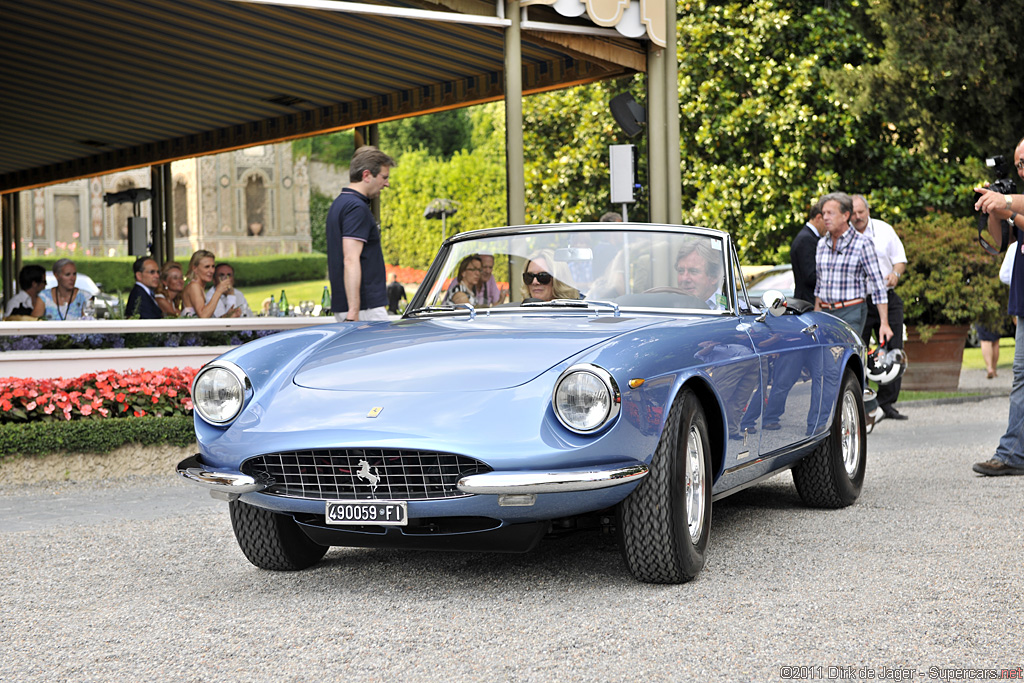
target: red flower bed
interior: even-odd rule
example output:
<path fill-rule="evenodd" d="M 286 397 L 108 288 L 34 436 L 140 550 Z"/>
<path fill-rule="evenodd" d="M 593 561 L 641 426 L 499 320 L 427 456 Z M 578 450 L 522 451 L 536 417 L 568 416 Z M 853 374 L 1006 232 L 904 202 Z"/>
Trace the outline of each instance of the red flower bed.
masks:
<path fill-rule="evenodd" d="M 417 284 L 422 282 L 426 275 L 426 271 L 416 269 L 409 267 L 398 266 L 386 264 L 386 275 L 390 275 L 392 272 L 395 273 L 397 281 L 403 284 Z"/>
<path fill-rule="evenodd" d="M 0 378 L 0 423 L 127 417 L 183 415 L 191 414 L 193 407 L 189 389 L 197 370 L 193 368 L 165 368 L 158 371 L 144 371 L 121 373 L 113 371 L 88 374 L 69 379 Z"/>

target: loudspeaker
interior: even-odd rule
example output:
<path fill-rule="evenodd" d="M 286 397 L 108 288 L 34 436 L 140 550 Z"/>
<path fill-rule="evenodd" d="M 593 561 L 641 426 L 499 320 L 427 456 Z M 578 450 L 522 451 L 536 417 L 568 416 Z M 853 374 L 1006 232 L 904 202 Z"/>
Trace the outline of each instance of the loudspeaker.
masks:
<path fill-rule="evenodd" d="M 148 255 L 149 253 L 148 246 L 147 219 L 144 217 L 128 217 L 128 251 L 129 255 L 138 257 Z"/>
<path fill-rule="evenodd" d="M 629 93 L 621 93 L 611 99 L 609 106 L 613 117 L 628 137 L 634 137 L 641 132 L 646 121 L 646 114 L 644 108 L 639 105 Z"/>

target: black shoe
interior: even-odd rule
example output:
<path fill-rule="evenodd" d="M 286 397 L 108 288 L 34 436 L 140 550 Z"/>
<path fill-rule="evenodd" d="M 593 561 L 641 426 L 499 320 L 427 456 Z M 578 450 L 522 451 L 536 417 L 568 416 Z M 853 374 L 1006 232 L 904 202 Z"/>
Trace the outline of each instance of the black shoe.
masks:
<path fill-rule="evenodd" d="M 908 416 L 902 414 L 898 412 L 896 408 L 891 406 L 887 406 L 882 409 L 884 414 L 885 418 L 893 420 L 905 420 L 909 419 Z"/>
<path fill-rule="evenodd" d="M 972 467 L 973 471 L 986 476 L 1024 475 L 1024 467 L 1017 467 L 1011 466 L 999 460 L 993 458 L 988 461 L 974 464 Z"/>

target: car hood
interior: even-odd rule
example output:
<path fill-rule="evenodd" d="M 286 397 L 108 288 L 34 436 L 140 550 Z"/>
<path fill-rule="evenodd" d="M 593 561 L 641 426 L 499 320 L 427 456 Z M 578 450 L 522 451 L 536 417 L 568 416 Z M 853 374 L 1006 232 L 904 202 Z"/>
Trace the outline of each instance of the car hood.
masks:
<path fill-rule="evenodd" d="M 404 320 L 384 325 L 366 324 L 323 344 L 309 356 L 294 375 L 293 383 L 306 388 L 341 391 L 405 392 L 490 391 L 521 385 L 574 355 L 622 334 L 657 323 L 658 319 L 603 316 L 519 317 L 480 319 L 467 317 L 425 320 Z"/>

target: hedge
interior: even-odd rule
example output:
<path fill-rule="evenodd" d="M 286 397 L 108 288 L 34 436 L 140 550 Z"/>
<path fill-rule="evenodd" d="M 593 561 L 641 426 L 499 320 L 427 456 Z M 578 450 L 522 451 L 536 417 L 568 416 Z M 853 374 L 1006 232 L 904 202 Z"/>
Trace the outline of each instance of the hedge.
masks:
<path fill-rule="evenodd" d="M 235 268 L 236 284 L 240 289 L 248 286 L 325 279 L 327 271 L 327 255 L 320 253 L 295 253 L 254 256 L 238 256 L 227 259 Z M 133 257 L 94 257 L 75 254 L 72 258 L 78 271 L 91 277 L 107 293 L 121 292 L 126 295 L 134 287 Z M 48 271 L 59 257 L 49 256 L 45 257 L 29 256 L 22 259 L 22 265 L 38 264 Z M 188 267 L 189 255 L 175 258 L 185 271 Z"/>
<path fill-rule="evenodd" d="M 44 455 L 61 451 L 72 452 L 107 453 L 125 444 L 157 445 L 164 444 L 185 447 L 195 442 L 193 417 L 188 416 L 150 417 L 110 420 L 83 420 L 63 422 L 0 424 L 0 460 L 17 455 Z"/>

